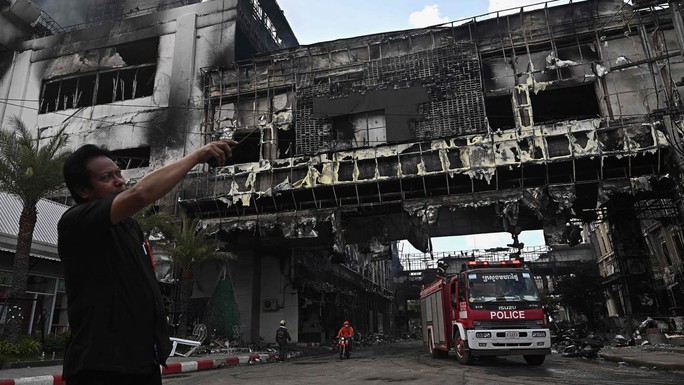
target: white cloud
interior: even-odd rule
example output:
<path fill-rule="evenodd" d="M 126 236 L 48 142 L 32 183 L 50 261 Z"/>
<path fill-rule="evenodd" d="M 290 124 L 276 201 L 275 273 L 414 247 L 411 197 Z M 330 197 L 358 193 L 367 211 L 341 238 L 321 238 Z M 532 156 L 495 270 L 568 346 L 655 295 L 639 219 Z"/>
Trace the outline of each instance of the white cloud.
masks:
<path fill-rule="evenodd" d="M 494 12 L 504 10 L 506 9 L 517 8 L 515 9 L 504 13 L 507 14 L 514 13 L 518 11 L 520 7 L 525 6 L 525 11 L 544 8 L 546 4 L 550 7 L 568 4 L 569 2 L 568 0 L 556 1 L 551 1 L 545 4 L 542 0 L 489 0 L 488 12 Z M 533 7 L 526 7 L 530 4 L 539 4 Z M 573 2 L 584 1 L 582 0 L 574 0 Z"/>
<path fill-rule="evenodd" d="M 531 1 L 511 0 L 489 0 L 488 12 L 493 12 L 500 11 L 506 9 L 517 7 L 531 3 Z"/>
<path fill-rule="evenodd" d="M 427 5 L 420 11 L 412 12 L 409 16 L 409 24 L 414 28 L 420 28 L 444 23 L 449 22 L 449 17 L 440 15 L 439 5 L 434 4 L 432 5 Z"/>

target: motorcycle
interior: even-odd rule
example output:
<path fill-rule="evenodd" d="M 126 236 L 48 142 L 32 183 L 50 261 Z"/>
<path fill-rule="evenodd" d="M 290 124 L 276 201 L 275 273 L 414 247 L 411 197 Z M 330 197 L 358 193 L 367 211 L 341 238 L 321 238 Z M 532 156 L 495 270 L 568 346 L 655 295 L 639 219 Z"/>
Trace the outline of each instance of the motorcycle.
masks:
<path fill-rule="evenodd" d="M 349 351 L 350 338 L 346 337 L 339 337 L 337 347 L 338 347 L 340 359 L 346 358 L 350 358 L 350 349 Z"/>
<path fill-rule="evenodd" d="M 577 339 L 571 344 L 565 347 L 562 352 L 562 357 L 583 357 L 589 359 L 594 359 L 598 357 L 598 353 L 604 346 L 604 342 L 602 338 L 593 334 L 591 334 L 586 337 Z"/>

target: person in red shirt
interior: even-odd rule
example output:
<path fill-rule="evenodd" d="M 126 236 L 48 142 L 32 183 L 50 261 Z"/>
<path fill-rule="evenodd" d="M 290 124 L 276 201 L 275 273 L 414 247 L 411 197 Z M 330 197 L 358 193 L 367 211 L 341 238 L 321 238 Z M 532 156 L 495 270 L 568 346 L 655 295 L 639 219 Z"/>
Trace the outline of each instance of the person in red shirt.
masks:
<path fill-rule="evenodd" d="M 337 337 L 342 337 L 349 338 L 349 351 L 351 351 L 353 346 L 354 329 L 350 326 L 349 321 L 344 321 L 343 325 L 338 332 Z"/>

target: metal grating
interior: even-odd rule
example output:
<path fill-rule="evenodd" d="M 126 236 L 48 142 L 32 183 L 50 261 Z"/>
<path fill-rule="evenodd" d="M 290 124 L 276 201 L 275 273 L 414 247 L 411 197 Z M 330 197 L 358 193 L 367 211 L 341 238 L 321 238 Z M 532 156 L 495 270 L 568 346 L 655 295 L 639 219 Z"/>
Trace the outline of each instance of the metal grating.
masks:
<path fill-rule="evenodd" d="M 445 47 L 371 61 L 364 63 L 363 78 L 349 80 L 339 76 L 332 76 L 326 81 L 311 82 L 311 76 L 301 76 L 296 86 L 297 102 L 296 114 L 297 154 L 308 154 L 331 150 L 332 125 L 329 120 L 312 118 L 313 100 L 318 97 L 343 98 L 353 93 L 364 94 L 370 89 L 396 89 L 420 86 L 425 87 L 429 95 L 429 101 L 419 106 L 419 112 L 424 118 L 412 122 L 410 129 L 417 140 L 426 140 L 457 135 L 487 132 L 486 118 L 479 61 L 474 42 L 458 42 Z"/>

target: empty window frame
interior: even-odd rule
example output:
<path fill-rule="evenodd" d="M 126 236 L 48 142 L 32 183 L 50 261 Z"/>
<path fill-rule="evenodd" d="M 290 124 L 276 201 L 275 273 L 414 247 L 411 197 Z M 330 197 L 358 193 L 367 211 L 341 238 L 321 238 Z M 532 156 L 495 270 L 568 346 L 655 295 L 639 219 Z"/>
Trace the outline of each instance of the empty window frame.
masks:
<path fill-rule="evenodd" d="M 549 89 L 536 93 L 530 92 L 533 115 L 534 124 L 549 123 L 562 120 L 575 119 L 584 119 L 597 117 L 601 116 L 601 114 L 593 82 L 581 85 L 554 89 Z"/>
<path fill-rule="evenodd" d="M 502 96 L 489 96 L 485 97 L 485 102 L 486 114 L 490 128 L 494 130 L 501 129 L 509 129 L 515 127 L 515 123 L 512 104 L 510 95 L 504 95 Z"/>
<path fill-rule="evenodd" d="M 351 147 L 355 148 L 376 146 L 382 144 L 387 143 L 386 126 L 385 113 L 383 109 L 355 114 L 338 116 L 332 119 L 332 124 L 336 141 L 338 145 L 337 148 L 346 148 Z"/>
<path fill-rule="evenodd" d="M 247 132 L 244 131 L 235 133 L 232 139 L 240 143 L 239 145 L 233 147 L 231 157 L 226 160 L 226 165 L 230 165 L 247 163 L 258 162 L 260 158 L 261 145 L 260 140 L 260 132 L 258 132 L 258 127 Z"/>
<path fill-rule="evenodd" d="M 663 255 L 665 258 L 668 266 L 670 266 L 672 265 L 672 261 L 671 256 L 669 250 L 665 241 L 663 240 L 661 243 L 661 247 Z"/>
<path fill-rule="evenodd" d="M 291 128 L 287 130 L 278 130 L 278 136 L 277 140 L 278 150 L 278 158 L 286 158 L 294 156 L 295 144 L 296 137 L 294 128 Z"/>
<path fill-rule="evenodd" d="M 126 68 L 104 71 L 76 76 L 44 81 L 40 102 L 40 113 L 46 113 L 74 108 L 80 108 L 149 96 L 154 92 L 154 78 L 156 71 L 156 64 L 145 64 Z"/>
<path fill-rule="evenodd" d="M 150 153 L 150 149 L 149 145 L 144 147 L 127 149 L 115 150 L 111 151 L 111 154 L 114 161 L 122 170 L 127 169 L 141 168 L 149 166 Z"/>
<path fill-rule="evenodd" d="M 679 259 L 684 261 L 684 244 L 682 240 L 682 234 L 680 230 L 676 230 L 672 235 L 674 242 L 675 246 Z"/>

